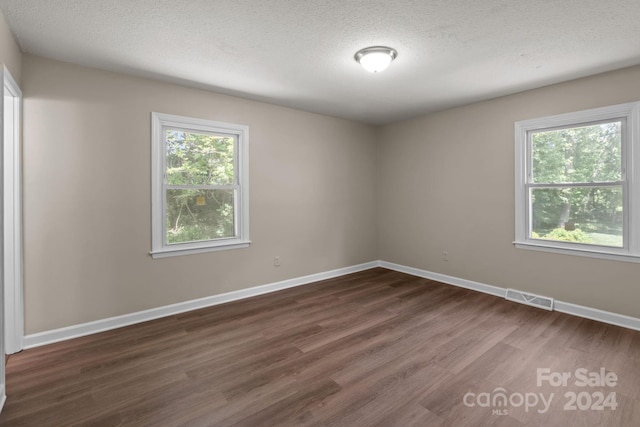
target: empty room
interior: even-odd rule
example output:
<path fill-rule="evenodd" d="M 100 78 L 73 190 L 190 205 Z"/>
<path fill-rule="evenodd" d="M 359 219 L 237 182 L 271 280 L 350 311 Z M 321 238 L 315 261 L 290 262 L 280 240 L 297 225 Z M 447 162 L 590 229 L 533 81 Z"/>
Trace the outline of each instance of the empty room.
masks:
<path fill-rule="evenodd" d="M 6 359 L 0 368 L 0 426 L 640 426 L 640 25 L 639 1 L 450 1 L 0 0 L 0 58 L 3 81 L 2 138 L 3 151 L 0 348 Z"/>

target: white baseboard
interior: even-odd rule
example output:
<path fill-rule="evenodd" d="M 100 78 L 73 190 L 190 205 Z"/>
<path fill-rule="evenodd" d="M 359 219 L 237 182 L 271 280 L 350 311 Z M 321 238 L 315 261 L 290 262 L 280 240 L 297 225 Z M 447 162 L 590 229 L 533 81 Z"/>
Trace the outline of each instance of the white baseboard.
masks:
<path fill-rule="evenodd" d="M 27 349 L 118 328 L 159 318 L 242 299 L 316 282 L 349 274 L 380 266 L 378 261 L 371 262 L 277 282 L 226 293 L 183 302 L 142 311 L 52 330 L 28 335 L 24 339 L 24 348 Z"/>
<path fill-rule="evenodd" d="M 388 262 L 380 261 L 379 266 L 385 268 L 401 272 L 419 277 L 425 278 L 452 285 L 485 293 L 504 298 L 506 294 L 506 288 L 498 287 L 455 277 L 427 271 Z M 601 322 L 640 331 L 640 319 L 633 317 L 561 301 L 555 299 L 554 304 L 554 310 L 560 312 Z"/>
<path fill-rule="evenodd" d="M 633 317 L 592 308 L 556 300 L 554 303 L 554 310 L 556 311 L 573 315 L 614 325 L 640 331 L 640 319 Z"/>
<path fill-rule="evenodd" d="M 446 275 L 442 274 L 405 266 L 384 261 L 380 261 L 380 267 L 424 278 L 473 290 L 501 297 L 506 296 L 506 289 L 504 288 L 494 286 Z"/>
<path fill-rule="evenodd" d="M 499 287 L 384 261 L 371 262 L 268 284 L 184 302 L 67 327 L 24 336 L 25 349 L 27 349 L 118 328 L 159 318 L 255 296 L 293 287 L 304 285 L 373 268 L 380 267 L 496 296 L 504 298 L 506 294 L 506 288 Z M 556 300 L 554 304 L 554 310 L 564 313 L 640 331 L 640 319 L 624 315 Z"/>

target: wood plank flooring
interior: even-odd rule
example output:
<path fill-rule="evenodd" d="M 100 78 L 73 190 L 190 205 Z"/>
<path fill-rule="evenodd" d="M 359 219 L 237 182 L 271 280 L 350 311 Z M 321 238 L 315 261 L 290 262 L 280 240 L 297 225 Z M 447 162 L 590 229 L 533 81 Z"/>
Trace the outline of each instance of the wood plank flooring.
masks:
<path fill-rule="evenodd" d="M 0 420 L 2 426 L 506 426 L 640 426 L 640 332 L 513 303 L 491 296 L 379 268 L 355 274 L 34 349 L 10 356 L 6 367 L 8 398 Z M 599 373 L 601 367 L 617 375 L 616 386 L 576 386 L 576 369 Z M 537 384 L 538 368 L 554 373 L 571 373 L 567 385 Z M 615 392 L 615 411 L 611 397 L 606 406 L 598 405 L 601 393 L 604 398 Z M 576 393 L 576 409 L 571 409 L 571 393 Z M 546 411 L 541 401 L 551 399 Z"/>

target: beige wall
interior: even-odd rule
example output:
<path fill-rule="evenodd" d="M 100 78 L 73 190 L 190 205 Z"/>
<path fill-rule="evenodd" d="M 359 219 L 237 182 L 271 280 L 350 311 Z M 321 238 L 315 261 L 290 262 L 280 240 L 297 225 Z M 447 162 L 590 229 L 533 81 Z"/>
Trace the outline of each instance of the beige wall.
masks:
<path fill-rule="evenodd" d="M 608 261 L 514 249 L 514 121 L 637 100 L 640 96 L 640 66 L 458 108 L 380 128 L 188 88 L 81 67 L 24 54 L 22 68 L 22 88 L 24 95 L 24 174 L 26 333 L 30 334 L 379 259 L 493 285 L 549 295 L 560 300 L 640 317 L 639 264 Z M 155 260 L 150 259 L 150 113 L 156 111 L 249 125 L 251 166 L 251 248 Z M 272 266 L 275 255 L 281 256 L 282 267 Z M 449 262 L 440 261 L 443 250 L 449 251 Z"/>
<path fill-rule="evenodd" d="M 193 89 L 76 66 L 24 54 L 22 77 L 24 100 L 24 209 L 26 334 L 48 330 L 371 261 L 377 259 L 375 236 L 375 187 L 371 184 L 375 173 L 375 133 L 372 127 L 347 121 Z M 154 111 L 242 124 L 250 126 L 250 202 L 251 248 L 153 260 L 148 255 L 151 243 L 150 180 L 150 113 Z M 281 256 L 281 267 L 273 267 L 273 256 Z"/>
<path fill-rule="evenodd" d="M 16 82 L 20 85 L 21 63 L 21 52 L 10 30 L 5 21 L 2 11 L 0 11 L 0 64 L 4 64 L 7 68 Z"/>
<path fill-rule="evenodd" d="M 634 67 L 437 113 L 383 128 L 379 137 L 378 167 L 379 173 L 378 226 L 380 259 L 392 262 L 493 285 L 514 288 L 557 298 L 564 301 L 633 316 L 640 317 L 640 264 L 600 260 L 581 257 L 538 252 L 514 248 L 514 121 L 640 100 L 640 67 Z M 441 261 L 442 251 L 449 251 L 449 262 Z"/>

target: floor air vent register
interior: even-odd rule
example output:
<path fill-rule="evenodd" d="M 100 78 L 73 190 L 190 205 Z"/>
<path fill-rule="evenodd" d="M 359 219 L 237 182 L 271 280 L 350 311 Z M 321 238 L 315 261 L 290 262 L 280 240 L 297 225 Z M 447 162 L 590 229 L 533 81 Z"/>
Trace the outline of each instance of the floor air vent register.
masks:
<path fill-rule="evenodd" d="M 516 302 L 544 309 L 546 310 L 553 311 L 554 303 L 553 298 L 546 297 L 527 293 L 512 289 L 507 289 L 505 299 Z"/>

